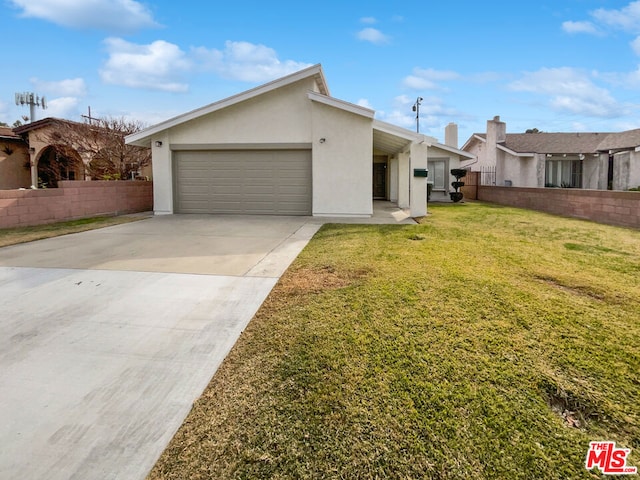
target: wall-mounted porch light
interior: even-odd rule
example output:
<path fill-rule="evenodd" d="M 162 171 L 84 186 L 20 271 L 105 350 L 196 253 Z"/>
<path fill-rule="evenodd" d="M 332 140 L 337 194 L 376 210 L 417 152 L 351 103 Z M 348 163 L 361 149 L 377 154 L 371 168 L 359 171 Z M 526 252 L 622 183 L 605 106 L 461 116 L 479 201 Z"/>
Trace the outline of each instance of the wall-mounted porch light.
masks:
<path fill-rule="evenodd" d="M 162 147 L 163 143 L 162 141 L 155 141 L 155 146 L 158 147 Z"/>

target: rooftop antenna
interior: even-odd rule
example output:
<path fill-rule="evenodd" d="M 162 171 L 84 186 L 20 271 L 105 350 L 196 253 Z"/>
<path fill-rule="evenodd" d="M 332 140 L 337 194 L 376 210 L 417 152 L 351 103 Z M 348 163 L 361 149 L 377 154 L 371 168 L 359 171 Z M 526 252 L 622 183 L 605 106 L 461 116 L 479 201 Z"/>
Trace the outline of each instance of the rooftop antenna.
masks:
<path fill-rule="evenodd" d="M 30 109 L 30 115 L 29 119 L 31 123 L 35 121 L 35 107 L 37 106 L 43 109 L 47 109 L 47 104 L 46 100 L 44 96 L 40 97 L 40 96 L 31 92 L 26 92 L 22 93 L 15 93 L 15 103 L 20 106 L 29 105 Z"/>

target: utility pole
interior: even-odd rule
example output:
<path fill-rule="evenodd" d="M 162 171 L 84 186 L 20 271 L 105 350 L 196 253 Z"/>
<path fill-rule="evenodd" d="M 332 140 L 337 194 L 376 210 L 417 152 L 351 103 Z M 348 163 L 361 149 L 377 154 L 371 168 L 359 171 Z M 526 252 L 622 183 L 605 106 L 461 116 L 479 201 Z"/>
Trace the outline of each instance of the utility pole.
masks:
<path fill-rule="evenodd" d="M 47 106 L 45 96 L 40 97 L 32 92 L 26 92 L 22 93 L 15 93 L 15 102 L 17 106 L 24 105 L 29 105 L 30 109 L 30 115 L 29 119 L 30 123 L 35 122 L 35 116 L 36 106 L 41 107 L 46 110 Z"/>
<path fill-rule="evenodd" d="M 423 97 L 418 97 L 415 103 L 412 108 L 413 111 L 416 112 L 416 132 L 419 133 L 419 110 L 422 100 L 423 102 Z"/>

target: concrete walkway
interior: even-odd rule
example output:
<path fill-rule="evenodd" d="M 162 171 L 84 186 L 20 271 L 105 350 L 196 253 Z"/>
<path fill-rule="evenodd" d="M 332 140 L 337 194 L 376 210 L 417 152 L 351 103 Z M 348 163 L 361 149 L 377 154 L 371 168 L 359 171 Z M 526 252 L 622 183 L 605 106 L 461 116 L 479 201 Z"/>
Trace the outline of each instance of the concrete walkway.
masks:
<path fill-rule="evenodd" d="M 323 222 L 354 219 L 320 219 L 308 217 L 216 216 L 175 216 L 162 217 L 0 249 L 0 470 L 1 479 L 143 479 L 174 434 L 232 346 L 282 274 Z M 392 206 L 378 204 L 378 219 L 357 219 L 366 223 L 395 223 L 408 220 Z"/>

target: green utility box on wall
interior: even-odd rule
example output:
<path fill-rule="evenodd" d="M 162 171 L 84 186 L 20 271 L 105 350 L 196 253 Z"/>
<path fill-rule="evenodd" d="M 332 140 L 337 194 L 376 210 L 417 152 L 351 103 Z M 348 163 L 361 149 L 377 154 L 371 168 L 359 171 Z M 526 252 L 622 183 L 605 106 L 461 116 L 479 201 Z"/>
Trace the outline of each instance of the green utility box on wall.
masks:
<path fill-rule="evenodd" d="M 428 177 L 428 170 L 426 169 L 414 169 L 414 177 Z"/>

